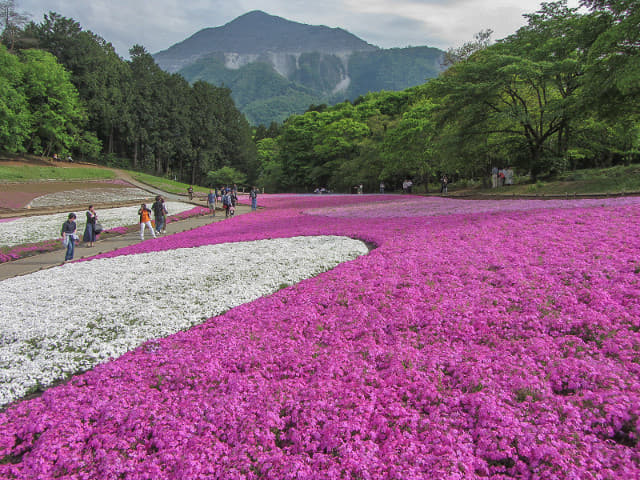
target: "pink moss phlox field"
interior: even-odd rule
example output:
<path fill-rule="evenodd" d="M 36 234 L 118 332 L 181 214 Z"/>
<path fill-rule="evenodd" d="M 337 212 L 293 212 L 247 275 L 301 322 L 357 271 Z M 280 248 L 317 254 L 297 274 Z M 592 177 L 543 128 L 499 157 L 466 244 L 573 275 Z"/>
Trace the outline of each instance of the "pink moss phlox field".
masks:
<path fill-rule="evenodd" d="M 499 207 L 472 214 L 378 218 L 368 215 L 369 209 L 392 208 L 393 201 L 368 197 L 261 196 L 258 204 L 269 208 L 190 231 L 149 241 L 103 256 L 159 251 L 196 245 L 304 235 L 347 235 L 378 245 L 370 254 L 274 294 L 233 309 L 190 330 L 154 341 L 45 392 L 41 397 L 14 404 L 0 414 L 0 478 L 255 479 L 416 479 L 627 479 L 640 478 L 640 239 L 637 233 L 640 201 L 599 200 L 599 206 L 563 208 L 553 203 L 531 211 L 526 202 L 504 201 Z M 308 209 L 333 209 L 342 203 L 360 204 L 349 217 L 305 214 Z"/>

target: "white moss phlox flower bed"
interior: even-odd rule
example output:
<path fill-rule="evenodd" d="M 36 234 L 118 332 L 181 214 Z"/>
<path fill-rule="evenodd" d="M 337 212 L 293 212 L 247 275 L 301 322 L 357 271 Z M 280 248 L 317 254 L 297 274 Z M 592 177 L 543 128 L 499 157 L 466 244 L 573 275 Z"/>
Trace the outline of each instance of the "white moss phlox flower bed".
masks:
<path fill-rule="evenodd" d="M 132 201 L 136 200 L 143 201 L 153 195 L 148 192 L 136 187 L 118 188 L 104 188 L 78 189 L 70 190 L 43 195 L 32 200 L 28 205 L 32 208 L 66 205 L 76 205 L 84 203 L 88 204 L 93 203 L 120 202 Z"/>
<path fill-rule="evenodd" d="M 15 220 L 0 223 L 0 246 L 11 247 L 17 245 L 39 242 L 59 238 L 62 225 L 67 219 L 68 213 L 59 213 L 61 214 L 42 215 L 19 218 Z M 98 219 L 105 230 L 135 224 L 139 221 L 138 213 L 139 205 L 123 207 L 101 210 L 97 209 Z M 165 202 L 170 216 L 192 209 L 193 205 L 181 202 Z M 76 212 L 77 218 L 77 232 L 81 238 L 86 222 L 85 210 Z"/>
<path fill-rule="evenodd" d="M 0 407 L 30 392 L 127 352 L 149 339 L 166 336 L 200 323 L 233 307 L 272 293 L 283 287 L 316 275 L 368 252 L 366 245 L 360 241 L 342 237 L 323 236 L 319 237 L 302 237 L 213 245 L 107 258 L 69 264 L 0 282 Z"/>

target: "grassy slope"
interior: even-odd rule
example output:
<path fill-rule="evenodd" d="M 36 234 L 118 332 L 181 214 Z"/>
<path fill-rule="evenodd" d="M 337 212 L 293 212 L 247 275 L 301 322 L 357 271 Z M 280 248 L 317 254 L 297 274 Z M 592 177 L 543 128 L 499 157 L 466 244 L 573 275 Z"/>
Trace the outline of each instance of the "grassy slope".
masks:
<path fill-rule="evenodd" d="M 155 176 L 139 172 L 131 171 L 126 172 L 134 178 L 134 179 L 163 191 L 176 194 L 186 194 L 189 186 L 188 184 L 183 183 L 160 177 Z M 194 192 L 201 192 L 208 193 L 209 189 L 199 186 L 193 185 Z"/>
<path fill-rule="evenodd" d="M 103 168 L 83 167 L 62 167 L 29 165 L 22 166 L 6 165 L 0 165 L 0 181 L 11 182 L 30 182 L 44 180 L 68 181 L 75 180 L 97 180 L 112 179 L 116 178 L 115 173 L 111 170 Z"/>

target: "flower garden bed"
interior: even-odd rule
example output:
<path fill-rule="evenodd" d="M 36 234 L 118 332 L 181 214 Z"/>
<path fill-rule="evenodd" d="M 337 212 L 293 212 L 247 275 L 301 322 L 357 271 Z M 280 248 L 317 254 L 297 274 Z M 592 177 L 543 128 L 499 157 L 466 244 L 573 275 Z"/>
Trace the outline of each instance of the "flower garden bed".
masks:
<path fill-rule="evenodd" d="M 268 209 L 98 256 L 120 261 L 119 272 L 151 252 L 158 263 L 167 252 L 183 248 L 197 256 L 204 246 L 306 236 L 347 236 L 379 247 L 334 269 L 226 311 L 184 331 L 148 342 L 32 399 L 14 403 L 0 414 L 0 476 L 4 478 L 86 478 L 177 479 L 181 478 L 282 479 L 314 478 L 437 479 L 611 479 L 640 477 L 640 239 L 637 234 L 640 199 L 616 199 L 585 203 L 510 201 L 481 204 L 458 200 L 371 196 L 259 196 L 259 204 Z M 192 296 L 195 288 L 177 285 L 174 294 Z M 157 278 L 170 282 L 171 268 Z M 223 281 L 210 289 L 213 296 L 223 288 Z M 285 259 L 292 253 L 285 247 L 277 252 Z M 40 316 L 51 315 L 43 303 Z M 56 268 L 76 267 L 93 260 Z M 229 275 L 239 273 L 231 263 Z M 3 332 L 4 345 L 12 340 Z"/>

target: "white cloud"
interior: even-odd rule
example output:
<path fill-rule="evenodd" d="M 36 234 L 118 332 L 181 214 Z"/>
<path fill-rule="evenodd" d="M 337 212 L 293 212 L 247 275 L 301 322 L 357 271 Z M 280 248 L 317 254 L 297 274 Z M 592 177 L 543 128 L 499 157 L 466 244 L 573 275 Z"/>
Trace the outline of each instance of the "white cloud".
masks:
<path fill-rule="evenodd" d="M 402 0 L 391 2 L 384 0 L 327 0 L 323 2 L 310 2 L 299 0 L 241 0 L 237 2 L 224 2 L 220 0 L 190 0 L 179 2 L 172 0 L 158 0 L 151 2 L 136 0 L 18 0 L 18 8 L 32 15 L 35 21 L 40 22 L 46 12 L 53 11 L 76 20 L 86 29 L 90 30 L 112 43 L 120 55 L 127 57 L 129 48 L 136 43 L 144 46 L 152 53 L 165 49 L 204 28 L 220 26 L 251 10 L 258 10 L 302 23 L 344 28 L 368 42 L 384 48 L 424 45 L 446 48 L 458 46 L 471 39 L 478 31 L 489 28 L 495 31 L 494 38 L 502 38 L 512 33 L 526 22 L 522 14 L 539 10 L 540 2 L 535 0 Z M 569 0 L 569 6 L 578 6 L 578 0 Z"/>

